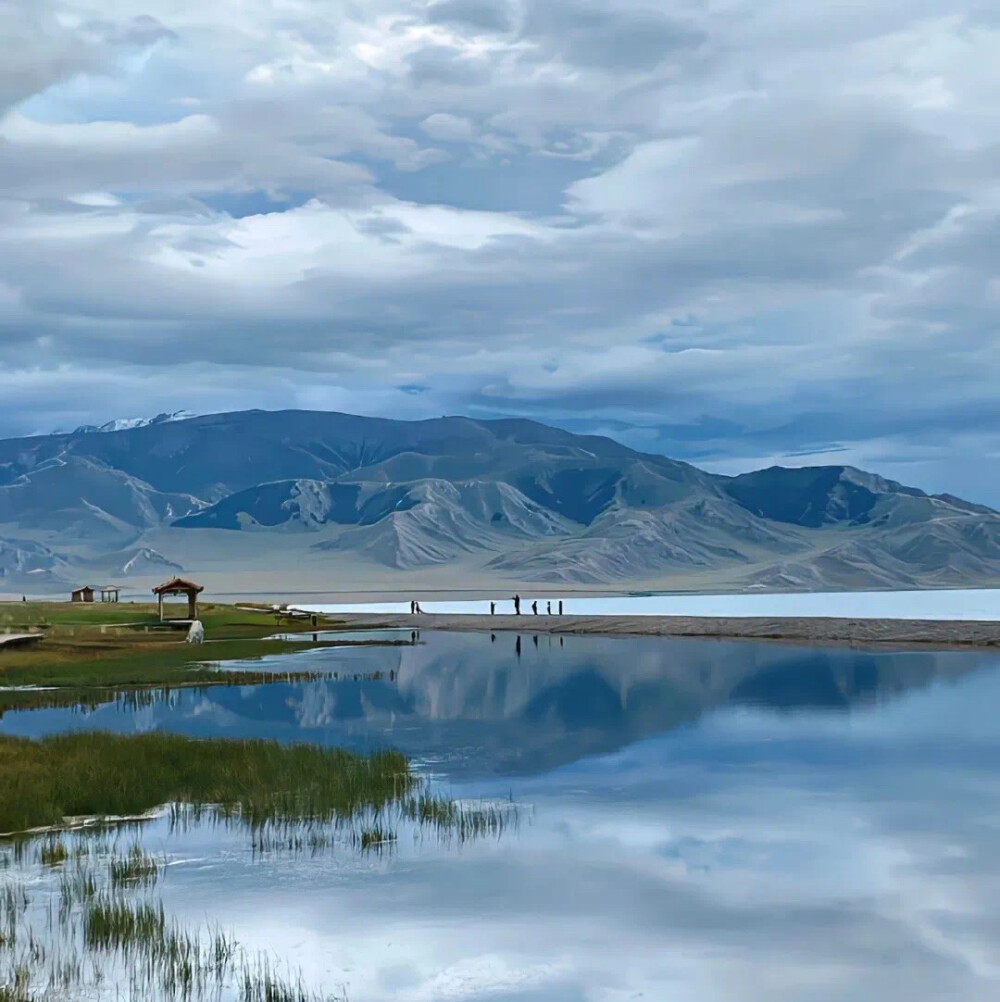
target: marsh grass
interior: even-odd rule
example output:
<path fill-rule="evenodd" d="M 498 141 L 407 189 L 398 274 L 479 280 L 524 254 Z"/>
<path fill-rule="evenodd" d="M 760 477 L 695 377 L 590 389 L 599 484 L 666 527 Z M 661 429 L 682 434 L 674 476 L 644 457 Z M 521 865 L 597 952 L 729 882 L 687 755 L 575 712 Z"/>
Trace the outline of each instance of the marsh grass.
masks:
<path fill-rule="evenodd" d="M 43 866 L 54 867 L 63 863 L 68 857 L 68 853 L 65 845 L 60 839 L 47 839 L 41 845 L 39 849 L 39 861 Z"/>
<path fill-rule="evenodd" d="M 248 951 L 220 928 L 211 926 L 188 929 L 166 915 L 162 903 L 146 896 L 137 882 L 116 883 L 113 873 L 149 869 L 150 858 L 134 847 L 122 856 L 114 852 L 102 871 L 100 858 L 82 854 L 72 858 L 79 871 L 72 880 L 64 874 L 58 892 L 59 924 L 47 923 L 45 942 L 39 937 L 38 920 L 48 913 L 36 906 L 32 922 L 31 899 L 24 886 L 7 888 L 0 903 L 5 919 L 9 916 L 16 930 L 0 939 L 0 1002 L 71 997 L 104 997 L 208 1002 L 226 996 L 261 1002 L 324 1002 L 332 998 L 307 991 L 300 973 L 290 968 L 283 974 L 267 955 Z"/>
<path fill-rule="evenodd" d="M 121 858 L 113 857 L 109 864 L 109 879 L 112 887 L 132 886 L 139 887 L 148 887 L 154 885 L 160 877 L 162 870 L 161 864 L 143 850 L 141 846 L 135 844 L 127 855 Z"/>
<path fill-rule="evenodd" d="M 94 732 L 61 735 L 37 741 L 0 735 L 0 833 L 62 824 L 69 817 L 137 816 L 167 803 L 211 805 L 216 812 L 233 815 L 252 828 L 281 819 L 328 820 L 385 804 L 406 792 L 414 784 L 404 757 L 395 752 L 379 752 L 367 757 L 306 744 L 285 746 L 269 741 L 198 740 L 158 733 L 123 736 Z"/>
<path fill-rule="evenodd" d="M 238 997 L 241 1002 L 346 1002 L 346 995 L 323 995 L 310 991 L 304 984 L 300 972 L 291 972 L 283 978 L 277 974 L 269 958 L 259 953 L 255 959 L 245 964 L 240 976 Z"/>
<path fill-rule="evenodd" d="M 197 740 L 164 734 L 116 735 L 83 732 L 38 741 L 0 737 L 0 829 L 19 828 L 23 834 L 0 842 L 0 979 L 9 1000 L 80 997 L 197 1002 L 237 997 L 245 1002 L 331 1002 L 340 996 L 318 996 L 305 985 L 301 975 L 264 954 L 250 952 L 217 927 L 186 928 L 166 915 L 155 891 L 168 861 L 150 856 L 139 842 L 146 823 L 129 817 L 165 805 L 171 833 L 196 825 L 217 825 L 245 834 L 255 859 L 278 853 L 344 851 L 378 855 L 396 853 L 402 831 L 459 843 L 503 834 L 518 818 L 517 804 L 445 800 L 411 773 L 403 756 L 386 750 L 363 758 L 341 750 L 263 741 Z M 82 816 L 103 817 L 105 822 L 58 833 L 24 834 L 22 829 L 44 825 L 63 825 Z"/>

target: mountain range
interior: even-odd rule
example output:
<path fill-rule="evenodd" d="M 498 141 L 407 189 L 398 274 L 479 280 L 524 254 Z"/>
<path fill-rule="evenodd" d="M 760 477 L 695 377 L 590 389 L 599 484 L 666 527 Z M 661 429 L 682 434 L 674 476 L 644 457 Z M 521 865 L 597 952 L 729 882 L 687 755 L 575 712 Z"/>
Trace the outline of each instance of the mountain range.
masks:
<path fill-rule="evenodd" d="M 1000 512 L 945 494 L 933 495 L 850 467 L 772 468 L 734 477 L 714 475 L 664 456 L 640 453 L 608 438 L 575 434 L 528 420 L 477 421 L 459 416 L 411 423 L 314 411 L 247 411 L 186 418 L 180 414 L 55 434 L 0 441 L 0 591 L 46 593 L 89 579 L 125 579 L 139 588 L 181 570 L 229 590 L 339 591 L 361 584 L 380 590 L 492 588 L 513 584 L 637 588 L 809 589 L 988 586 L 1000 584 Z"/>

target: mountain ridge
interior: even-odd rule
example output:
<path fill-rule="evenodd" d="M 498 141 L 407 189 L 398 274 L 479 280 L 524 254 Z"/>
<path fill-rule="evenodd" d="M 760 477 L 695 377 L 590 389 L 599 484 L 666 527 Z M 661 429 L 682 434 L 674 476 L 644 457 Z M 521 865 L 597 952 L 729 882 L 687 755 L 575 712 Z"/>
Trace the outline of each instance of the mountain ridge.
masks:
<path fill-rule="evenodd" d="M 253 410 L 155 421 L 125 428 L 0 440 L 0 539 L 6 547 L 0 581 L 41 580 L 56 586 L 84 565 L 123 569 L 122 553 L 146 554 L 129 569 L 182 566 L 192 573 L 212 558 L 234 572 L 277 565 L 293 552 L 318 574 L 331 563 L 409 574 L 454 565 L 480 582 L 537 581 L 620 586 L 631 582 L 705 580 L 714 575 L 739 587 L 929 587 L 1000 583 L 1000 512 L 947 494 L 932 494 L 850 466 L 774 467 L 726 478 L 669 457 L 635 451 L 611 438 L 579 435 L 526 419 L 479 420 L 458 416 L 406 422 L 333 412 Z"/>

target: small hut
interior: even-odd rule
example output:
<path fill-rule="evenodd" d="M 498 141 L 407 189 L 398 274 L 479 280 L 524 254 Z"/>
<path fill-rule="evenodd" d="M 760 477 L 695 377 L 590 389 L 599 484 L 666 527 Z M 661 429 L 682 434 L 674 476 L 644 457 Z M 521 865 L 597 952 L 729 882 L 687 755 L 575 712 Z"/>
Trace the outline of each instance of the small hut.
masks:
<path fill-rule="evenodd" d="M 192 621 L 197 620 L 197 609 L 198 595 L 204 590 L 203 586 L 181 578 L 176 577 L 152 589 L 158 600 L 160 622 L 165 621 L 164 606 L 164 599 L 170 596 L 183 595 L 188 598 L 188 613 L 186 619 Z"/>
<path fill-rule="evenodd" d="M 72 591 L 71 596 L 71 602 L 75 602 L 93 603 L 95 591 L 93 587 L 89 586 L 82 586 Z"/>
<path fill-rule="evenodd" d="M 101 587 L 101 599 L 102 603 L 119 603 L 120 586 L 107 585 Z"/>

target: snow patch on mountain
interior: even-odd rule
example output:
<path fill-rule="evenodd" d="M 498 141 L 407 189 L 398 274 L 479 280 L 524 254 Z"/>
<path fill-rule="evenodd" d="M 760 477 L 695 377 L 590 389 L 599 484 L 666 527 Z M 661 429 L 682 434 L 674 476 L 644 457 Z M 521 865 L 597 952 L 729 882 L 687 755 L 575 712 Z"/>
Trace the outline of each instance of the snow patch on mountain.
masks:
<path fill-rule="evenodd" d="M 152 417 L 117 418 L 99 425 L 84 425 L 76 428 L 73 434 L 104 433 L 124 431 L 165 423 L 187 420 L 197 416 L 193 413 L 186 410 L 180 410 L 172 413 L 162 413 Z"/>

